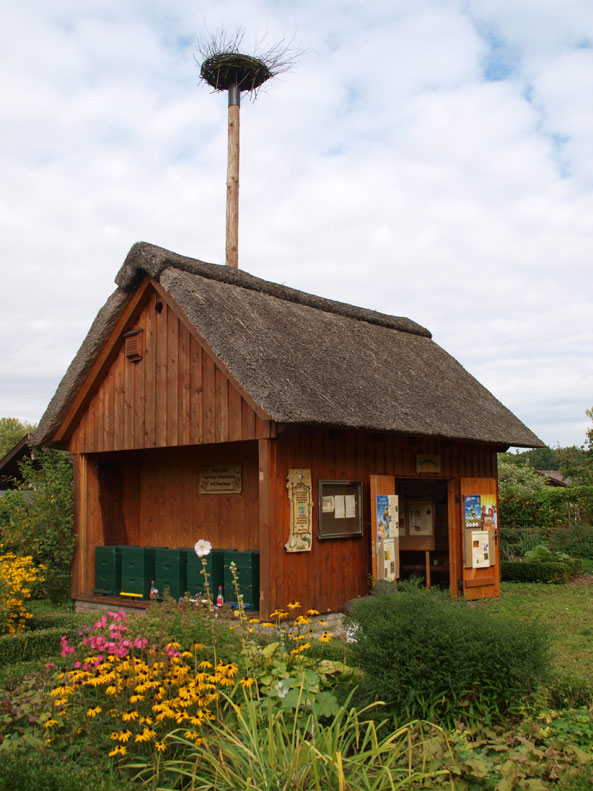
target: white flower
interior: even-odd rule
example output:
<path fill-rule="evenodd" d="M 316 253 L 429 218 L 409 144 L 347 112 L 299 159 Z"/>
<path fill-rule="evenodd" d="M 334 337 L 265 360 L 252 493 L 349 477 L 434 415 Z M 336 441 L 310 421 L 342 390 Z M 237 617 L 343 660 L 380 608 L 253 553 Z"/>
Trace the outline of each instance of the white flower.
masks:
<path fill-rule="evenodd" d="M 210 552 L 212 548 L 211 542 L 203 539 L 199 539 L 196 543 L 194 547 L 196 553 L 199 557 L 203 557 L 207 556 Z"/>

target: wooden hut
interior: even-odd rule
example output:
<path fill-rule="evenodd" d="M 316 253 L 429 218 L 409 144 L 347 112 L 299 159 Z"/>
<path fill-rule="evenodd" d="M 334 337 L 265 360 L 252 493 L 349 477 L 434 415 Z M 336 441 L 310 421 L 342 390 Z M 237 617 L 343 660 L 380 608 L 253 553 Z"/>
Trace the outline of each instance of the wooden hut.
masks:
<path fill-rule="evenodd" d="M 187 258 L 142 242 L 133 246 L 116 278 L 117 289 L 102 308 L 41 421 L 34 443 L 67 448 L 74 457 L 76 545 L 73 573 L 73 598 L 93 600 L 94 548 L 99 545 L 191 546 L 201 537 L 218 547 L 260 551 L 260 612 L 264 615 L 294 599 L 320 611 L 338 611 L 346 600 L 368 593 L 371 574 L 388 579 L 417 570 L 469 599 L 499 593 L 496 454 L 509 446 L 540 447 L 540 440 L 414 322 L 314 296 L 256 278 L 246 272 Z M 385 531 L 382 507 L 392 520 Z M 483 498 L 485 516 L 474 513 Z"/>

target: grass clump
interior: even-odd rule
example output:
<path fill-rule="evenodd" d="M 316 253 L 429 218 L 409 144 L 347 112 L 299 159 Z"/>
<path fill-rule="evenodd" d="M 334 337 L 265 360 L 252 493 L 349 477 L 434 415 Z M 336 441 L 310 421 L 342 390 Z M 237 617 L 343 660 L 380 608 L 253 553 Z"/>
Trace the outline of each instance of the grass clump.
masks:
<path fill-rule="evenodd" d="M 521 709 L 549 673 L 549 642 L 545 631 L 534 623 L 518 623 L 450 599 L 447 594 L 433 590 L 411 589 L 405 592 L 361 600 L 353 609 L 354 637 L 352 657 L 365 673 L 361 686 L 362 694 L 386 702 L 396 722 L 414 719 L 428 719 L 452 727 L 460 720 L 467 722 L 497 722 Z"/>

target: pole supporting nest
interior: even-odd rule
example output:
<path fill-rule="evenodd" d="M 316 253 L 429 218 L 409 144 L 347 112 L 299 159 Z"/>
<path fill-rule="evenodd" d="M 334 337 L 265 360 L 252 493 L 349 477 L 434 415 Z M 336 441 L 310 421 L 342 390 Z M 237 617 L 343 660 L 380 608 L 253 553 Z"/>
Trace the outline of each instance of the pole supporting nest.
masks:
<path fill-rule="evenodd" d="M 222 31 L 204 43 L 199 43 L 199 51 L 204 59 L 200 67 L 200 78 L 217 91 L 228 91 L 228 150 L 227 173 L 226 240 L 226 264 L 238 269 L 239 165 L 239 152 L 240 102 L 241 92 L 249 92 L 254 96 L 263 84 L 273 77 L 289 68 L 298 53 L 293 53 L 281 44 L 272 47 L 258 57 L 242 54 L 239 49 L 244 33 L 240 30 L 235 37 L 229 37 Z"/>

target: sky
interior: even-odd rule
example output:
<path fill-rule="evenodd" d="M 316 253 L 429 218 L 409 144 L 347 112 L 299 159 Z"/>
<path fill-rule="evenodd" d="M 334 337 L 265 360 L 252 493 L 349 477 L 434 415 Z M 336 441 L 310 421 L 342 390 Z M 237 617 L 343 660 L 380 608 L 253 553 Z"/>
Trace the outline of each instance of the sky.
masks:
<path fill-rule="evenodd" d="M 209 262 L 224 264 L 227 97 L 200 82 L 198 44 L 218 32 L 244 30 L 243 51 L 253 55 L 279 42 L 300 53 L 293 68 L 262 87 L 255 101 L 242 100 L 239 267 L 254 275 L 323 296 L 412 319 L 431 330 L 435 339 L 549 446 L 583 444 L 593 394 L 593 0 L 296 0 L 28 0 L 4 5 L 0 30 L 0 173 L 0 414 L 37 423 L 105 299 L 115 288 L 113 280 L 133 242 L 142 240 Z"/>

